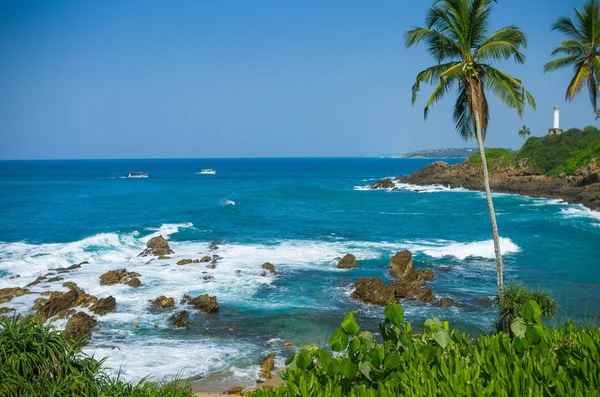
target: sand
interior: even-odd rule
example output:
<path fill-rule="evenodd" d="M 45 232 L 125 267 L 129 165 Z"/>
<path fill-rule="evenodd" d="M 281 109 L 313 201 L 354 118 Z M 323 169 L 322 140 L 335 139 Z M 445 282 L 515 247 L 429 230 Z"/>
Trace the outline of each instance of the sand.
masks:
<path fill-rule="evenodd" d="M 278 374 L 273 374 L 273 377 L 258 385 L 255 387 L 274 386 L 278 386 L 284 383 L 283 379 Z M 214 392 L 198 391 L 194 393 L 194 396 L 199 397 L 215 396 L 222 395 L 226 394 L 227 390 L 223 390 L 222 392 Z M 254 388 L 250 388 L 243 391 L 248 391 Z M 232 388 L 237 385 L 231 385 Z"/>

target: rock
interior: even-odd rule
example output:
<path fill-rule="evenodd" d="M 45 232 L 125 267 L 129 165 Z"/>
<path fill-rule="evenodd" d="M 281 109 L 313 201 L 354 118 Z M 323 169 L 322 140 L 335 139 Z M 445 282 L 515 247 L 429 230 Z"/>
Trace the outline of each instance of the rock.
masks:
<path fill-rule="evenodd" d="M 338 263 L 337 268 L 344 269 L 356 268 L 357 264 L 356 258 L 354 255 L 350 254 L 346 254 Z"/>
<path fill-rule="evenodd" d="M 115 310 L 117 304 L 116 299 L 112 296 L 107 297 L 99 299 L 96 303 L 91 306 L 89 310 L 94 313 L 98 315 L 104 315 Z"/>
<path fill-rule="evenodd" d="M 170 299 L 163 295 L 161 295 L 153 301 L 151 301 L 151 304 L 153 308 L 162 309 L 170 308 L 174 306 L 174 298 L 170 297 Z"/>
<path fill-rule="evenodd" d="M 200 263 L 200 260 L 199 259 L 195 259 L 191 262 L 195 264 Z"/>
<path fill-rule="evenodd" d="M 188 325 L 189 314 L 188 312 L 184 310 L 173 315 L 169 318 L 170 322 L 177 327 L 184 328 L 188 328 L 189 324 Z"/>
<path fill-rule="evenodd" d="M 382 189 L 392 189 L 396 187 L 395 183 L 390 179 L 388 178 L 377 181 L 372 185 L 370 187 L 371 190 Z"/>
<path fill-rule="evenodd" d="M 14 279 L 22 277 L 21 276 L 17 274 L 18 275 L 15 275 L 8 278 L 10 279 Z"/>
<path fill-rule="evenodd" d="M 413 271 L 412 255 L 410 251 L 405 250 L 396 253 L 392 258 L 389 264 L 389 269 L 392 276 L 396 278 L 401 279 L 405 277 Z"/>
<path fill-rule="evenodd" d="M 191 259 L 183 259 L 179 261 L 175 264 L 180 265 L 185 265 L 189 264 L 193 262 Z"/>
<path fill-rule="evenodd" d="M 439 306 L 442 307 L 450 307 L 454 306 L 454 302 L 452 298 L 441 298 L 439 301 Z"/>
<path fill-rule="evenodd" d="M 228 331 L 233 332 L 235 332 L 239 330 L 239 326 L 235 325 L 228 327 Z"/>
<path fill-rule="evenodd" d="M 96 304 L 98 302 L 98 298 L 95 296 L 86 293 L 82 290 L 79 290 L 80 293 L 75 305 L 76 306 L 84 307 L 85 308 L 92 305 Z"/>
<path fill-rule="evenodd" d="M 226 394 L 231 395 L 244 395 L 243 390 L 244 390 L 244 386 L 234 386 L 236 387 L 231 387 L 231 388 L 227 390 Z"/>
<path fill-rule="evenodd" d="M 416 295 L 417 298 L 422 301 L 427 302 L 431 302 L 435 300 L 436 299 L 431 288 L 430 288 L 423 290 Z"/>
<path fill-rule="evenodd" d="M 207 267 L 210 269 L 215 269 L 216 267 L 216 265 L 215 264 L 211 264 L 211 265 Z"/>
<path fill-rule="evenodd" d="M 125 269 L 119 269 L 117 270 L 112 270 L 100 276 L 100 285 L 112 285 L 120 283 L 129 285 L 137 287 L 141 285 L 140 280 L 136 278 L 141 274 L 134 272 L 129 272 Z"/>
<path fill-rule="evenodd" d="M 0 297 L 0 304 L 6 303 L 11 301 L 14 297 L 15 296 L 10 295 L 7 295 Z"/>
<path fill-rule="evenodd" d="M 91 332 L 97 323 L 95 318 L 83 312 L 76 312 L 68 321 L 63 332 L 64 339 L 73 340 L 80 340 L 78 339 L 88 340 L 91 336 Z"/>
<path fill-rule="evenodd" d="M 27 289 L 16 287 L 12 287 L 14 288 L 6 288 L 0 289 L 0 297 L 3 296 L 7 296 L 9 295 L 14 297 L 19 296 L 25 295 L 25 294 L 29 293 L 29 290 Z"/>
<path fill-rule="evenodd" d="M 26 287 L 28 287 L 33 286 L 38 284 L 42 281 L 46 279 L 46 277 L 44 276 L 39 276 L 37 279 L 30 283 L 25 286 Z"/>
<path fill-rule="evenodd" d="M 89 264 L 89 262 L 85 261 L 78 264 L 74 264 L 70 266 L 65 268 L 61 268 L 51 269 L 52 270 L 57 271 L 57 273 L 64 273 L 74 269 L 81 268 L 81 266 L 85 264 Z"/>
<path fill-rule="evenodd" d="M 70 289 L 72 289 L 81 290 L 76 283 L 69 281 L 65 282 L 62 285 Z"/>
<path fill-rule="evenodd" d="M 48 299 L 46 303 L 39 309 L 37 313 L 41 318 L 44 322 L 50 318 L 54 316 L 60 312 L 71 308 L 76 306 L 78 298 L 79 298 L 80 292 L 74 289 L 70 289 L 69 291 L 64 293 L 59 296 Z"/>
<path fill-rule="evenodd" d="M 157 259 L 159 260 L 163 260 L 172 259 L 170 256 L 162 255 L 160 257 L 159 255 Z"/>
<path fill-rule="evenodd" d="M 273 264 L 267 262 L 262 264 L 261 268 L 267 271 L 273 275 L 276 275 L 277 273 Z"/>
<path fill-rule="evenodd" d="M 59 311 L 56 315 L 53 316 L 54 321 L 55 320 L 57 320 L 69 318 L 71 316 L 76 313 L 76 310 L 74 309 L 67 309 Z"/>
<path fill-rule="evenodd" d="M 210 262 L 212 258 L 209 256 L 208 255 L 204 256 L 201 260 L 200 258 L 200 262 L 204 263 L 209 262 Z"/>
<path fill-rule="evenodd" d="M 210 244 L 208 248 L 211 250 L 215 250 L 219 249 L 218 243 L 219 245 L 220 243 L 216 241 Z"/>
<path fill-rule="evenodd" d="M 272 371 L 274 367 L 274 363 L 275 355 L 274 353 L 270 353 L 264 360 L 261 366 L 261 377 L 266 379 L 270 379 L 272 376 L 271 370 Z"/>
<path fill-rule="evenodd" d="M 50 299 L 59 297 L 64 294 L 62 293 L 64 292 L 56 291 L 45 291 L 40 294 L 42 296 L 46 296 Z"/>
<path fill-rule="evenodd" d="M 4 307 L 0 307 L 0 315 L 1 315 L 16 311 L 16 309 L 12 308 Z"/>
<path fill-rule="evenodd" d="M 391 302 L 397 301 L 395 297 L 396 285 L 392 284 L 385 286 L 380 278 L 361 278 L 354 283 L 355 290 L 351 295 L 352 298 L 357 299 L 369 304 L 379 305 L 383 306 Z"/>
<path fill-rule="evenodd" d="M 55 277 L 48 279 L 47 282 L 51 282 L 62 281 L 63 279 L 63 277 L 59 276 L 55 276 Z"/>
<path fill-rule="evenodd" d="M 47 299 L 40 297 L 35 300 L 33 305 L 31 309 L 31 311 L 36 311 L 40 309 L 47 301 Z"/>
<path fill-rule="evenodd" d="M 161 236 L 157 236 L 150 239 L 146 244 L 147 248 L 143 252 L 138 255 L 140 256 L 164 256 L 175 253 L 170 247 L 167 241 Z"/>
<path fill-rule="evenodd" d="M 214 279 L 214 276 L 210 275 L 206 275 L 208 276 L 203 276 L 203 280 L 206 282 L 211 281 L 209 280 Z"/>
<path fill-rule="evenodd" d="M 219 311 L 219 306 L 216 297 L 211 297 L 207 294 L 196 297 L 196 298 L 190 300 L 189 304 L 193 306 L 196 309 L 206 313 L 211 313 Z"/>
<path fill-rule="evenodd" d="M 182 305 L 185 304 L 189 304 L 189 303 L 192 299 L 192 297 L 190 295 L 186 294 L 185 293 L 180 301 L 181 306 Z"/>

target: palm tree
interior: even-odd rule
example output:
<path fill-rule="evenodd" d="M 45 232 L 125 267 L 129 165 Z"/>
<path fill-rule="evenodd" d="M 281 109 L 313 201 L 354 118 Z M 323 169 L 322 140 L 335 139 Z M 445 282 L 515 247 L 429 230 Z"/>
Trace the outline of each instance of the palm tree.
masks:
<path fill-rule="evenodd" d="M 574 75 L 567 88 L 566 99 L 570 102 L 586 85 L 589 91 L 590 99 L 595 113 L 598 114 L 598 104 L 600 75 L 600 0 L 589 0 L 583 7 L 583 11 L 575 10 L 575 23 L 569 17 L 561 17 L 554 23 L 552 29 L 564 34 L 566 38 L 551 54 L 555 56 L 560 54 L 562 56 L 549 62 L 543 67 L 545 72 L 552 71 L 565 67 L 573 66 Z"/>
<path fill-rule="evenodd" d="M 493 62 L 513 58 L 518 63 L 524 63 L 525 57 L 519 50 L 526 45 L 525 35 L 515 26 L 507 26 L 490 35 L 488 34 L 492 7 L 490 0 L 436 0 L 427 12 L 426 27 L 417 27 L 405 32 L 406 47 L 411 47 L 425 40 L 428 51 L 438 63 L 420 72 L 412 89 L 414 104 L 422 82 L 435 85 L 423 111 L 426 119 L 432 105 L 438 102 L 450 91 L 456 89 L 457 96 L 454 108 L 454 120 L 459 134 L 466 139 L 476 137 L 482 162 L 483 177 L 492 230 L 497 269 L 497 279 L 498 295 L 502 296 L 503 286 L 503 267 L 496 219 L 489 182 L 488 172 L 484 148 L 484 143 L 489 121 L 489 111 L 486 93 L 491 91 L 506 106 L 517 110 L 518 115 L 522 116 L 524 108 L 528 104 L 535 109 L 535 101 L 519 80 L 491 66 Z"/>
<path fill-rule="evenodd" d="M 531 134 L 531 132 L 529 128 L 525 125 L 523 125 L 521 129 L 518 133 L 522 138 L 525 138 Z"/>

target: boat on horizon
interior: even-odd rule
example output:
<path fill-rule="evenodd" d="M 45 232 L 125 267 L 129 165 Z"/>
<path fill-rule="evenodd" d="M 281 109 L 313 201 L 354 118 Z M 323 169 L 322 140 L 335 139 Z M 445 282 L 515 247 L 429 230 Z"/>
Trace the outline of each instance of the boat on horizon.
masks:
<path fill-rule="evenodd" d="M 142 178 L 148 178 L 148 172 L 146 172 L 139 170 L 133 170 L 129 171 L 126 177 L 127 178 L 139 179 Z"/>
<path fill-rule="evenodd" d="M 212 175 L 216 174 L 216 170 L 208 168 L 209 169 L 202 169 L 199 173 L 199 174 L 204 175 Z"/>

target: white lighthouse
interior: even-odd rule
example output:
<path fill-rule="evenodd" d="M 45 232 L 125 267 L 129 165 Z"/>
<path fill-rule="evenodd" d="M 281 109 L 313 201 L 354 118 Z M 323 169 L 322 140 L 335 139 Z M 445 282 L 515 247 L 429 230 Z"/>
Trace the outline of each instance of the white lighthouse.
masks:
<path fill-rule="evenodd" d="M 548 134 L 555 134 L 564 132 L 564 131 L 560 126 L 560 119 L 559 108 L 558 106 L 554 106 L 554 121 L 553 128 L 548 129 Z"/>

